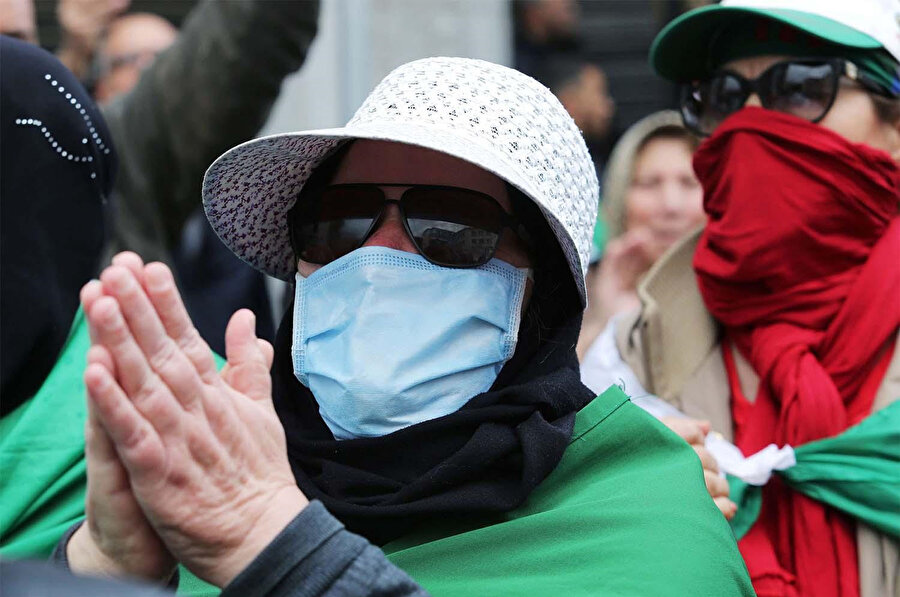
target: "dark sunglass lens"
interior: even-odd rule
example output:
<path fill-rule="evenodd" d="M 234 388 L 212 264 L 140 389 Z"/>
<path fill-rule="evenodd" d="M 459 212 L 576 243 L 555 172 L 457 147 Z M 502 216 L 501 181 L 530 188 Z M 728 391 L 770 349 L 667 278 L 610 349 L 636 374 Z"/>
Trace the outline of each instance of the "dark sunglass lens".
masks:
<path fill-rule="evenodd" d="M 292 229 L 295 249 L 300 259 L 314 264 L 327 264 L 358 248 L 364 241 L 383 205 L 383 194 L 377 187 L 335 186 L 326 188 L 301 211 L 296 212 Z"/>
<path fill-rule="evenodd" d="M 441 265 L 463 267 L 470 267 L 484 264 L 490 259 L 497 247 L 502 229 L 505 212 L 496 201 L 485 195 L 460 189 L 448 189 L 432 187 L 422 187 L 409 189 L 403 196 L 403 207 L 411 235 L 421 253 L 430 260 Z"/>
<path fill-rule="evenodd" d="M 832 63 L 815 63 L 787 62 L 772 68 L 760 85 L 763 91 L 762 101 L 764 106 L 771 109 L 791 114 L 810 121 L 816 121 L 822 118 L 830 107 L 837 89 L 837 74 Z"/>
<path fill-rule="evenodd" d="M 739 78 L 729 73 L 722 73 L 715 76 L 710 80 L 706 91 L 708 108 L 704 120 L 704 127 L 711 131 L 729 116 L 743 107 L 749 95 L 745 86 Z"/>
<path fill-rule="evenodd" d="M 692 130 L 703 135 L 709 135 L 730 115 L 741 108 L 746 100 L 748 95 L 746 90 L 740 79 L 729 73 L 715 74 L 710 80 L 692 83 L 684 88 L 682 96 L 682 112 L 685 123 Z"/>
<path fill-rule="evenodd" d="M 691 84 L 683 86 L 682 93 L 681 110 L 682 116 L 685 126 L 696 133 L 703 135 L 708 135 L 712 131 L 706 131 L 702 129 L 701 122 L 705 109 L 702 93 L 699 84 Z"/>

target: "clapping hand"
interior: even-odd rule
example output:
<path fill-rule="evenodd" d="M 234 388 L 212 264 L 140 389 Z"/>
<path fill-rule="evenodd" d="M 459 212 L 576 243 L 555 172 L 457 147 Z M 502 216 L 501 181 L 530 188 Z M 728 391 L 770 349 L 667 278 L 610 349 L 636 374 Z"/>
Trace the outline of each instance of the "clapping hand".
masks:
<path fill-rule="evenodd" d="M 82 298 L 95 345 L 85 375 L 92 415 L 88 428 L 89 439 L 98 449 L 89 449 L 90 477 L 87 539 L 126 573 L 147 575 L 148 570 L 136 570 L 128 553 L 150 553 L 159 564 L 172 564 L 167 552 L 202 578 L 219 586 L 227 585 L 308 503 L 296 485 L 287 459 L 285 435 L 272 405 L 270 371 L 272 347 L 255 336 L 253 314 L 245 309 L 234 314 L 226 331 L 227 366 L 217 373 L 210 350 L 194 328 L 179 297 L 171 272 L 162 264 L 143 265 L 134 253 L 119 255 L 98 281 L 85 286 Z M 120 531 L 127 526 L 140 532 L 130 535 Z M 160 577 L 165 565 L 148 571 Z M 122 468 L 114 468 L 111 447 Z M 127 474 L 130 496 L 121 481 Z M 137 503 L 144 519 L 132 506 Z M 111 486 L 120 491 L 101 491 Z"/>

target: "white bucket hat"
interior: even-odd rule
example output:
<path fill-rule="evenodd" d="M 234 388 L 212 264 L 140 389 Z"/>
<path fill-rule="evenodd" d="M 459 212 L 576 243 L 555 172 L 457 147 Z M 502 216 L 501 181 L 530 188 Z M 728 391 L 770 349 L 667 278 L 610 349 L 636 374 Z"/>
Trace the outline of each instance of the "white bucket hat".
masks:
<path fill-rule="evenodd" d="M 599 187 L 594 166 L 582 137 L 573 120 L 550 91 L 532 78 L 509 68 L 479 60 L 456 58 L 427 58 L 400 66 L 382 80 L 345 127 L 273 135 L 246 142 L 227 151 L 210 166 L 203 180 L 202 195 L 207 218 L 222 241 L 241 259 L 267 274 L 289 281 L 295 276 L 296 264 L 289 238 L 287 214 L 312 171 L 345 139 L 387 140 L 429 148 L 471 162 L 512 184 L 539 206 L 562 249 L 584 305 L 585 299 L 584 280 L 598 206 Z"/>

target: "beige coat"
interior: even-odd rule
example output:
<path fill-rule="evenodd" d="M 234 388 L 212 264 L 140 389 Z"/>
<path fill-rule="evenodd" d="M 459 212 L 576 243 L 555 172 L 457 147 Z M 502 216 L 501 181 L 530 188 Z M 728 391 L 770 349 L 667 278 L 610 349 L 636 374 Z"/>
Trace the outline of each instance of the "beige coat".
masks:
<path fill-rule="evenodd" d="M 616 341 L 620 354 L 647 390 L 671 403 L 689 416 L 710 420 L 713 429 L 732 440 L 729 386 L 720 348 L 720 329 L 703 304 L 692 268 L 692 259 L 700 233 L 699 229 L 676 245 L 653 266 L 637 289 L 643 309 L 618 323 Z M 900 544 L 860 523 L 857 528 L 861 597 L 900 597 Z M 898 347 L 876 396 L 874 406 L 877 410 L 900 398 L 900 335 L 898 335 Z M 755 397 L 759 380 L 749 363 L 736 350 L 734 358 L 745 397 Z"/>

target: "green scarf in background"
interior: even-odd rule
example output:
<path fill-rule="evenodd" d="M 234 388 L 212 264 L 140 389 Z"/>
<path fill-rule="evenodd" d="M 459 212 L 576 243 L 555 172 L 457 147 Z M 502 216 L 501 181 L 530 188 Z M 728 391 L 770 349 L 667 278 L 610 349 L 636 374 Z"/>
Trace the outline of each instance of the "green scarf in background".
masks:
<path fill-rule="evenodd" d="M 776 473 L 794 490 L 843 512 L 891 537 L 900 540 L 900 401 L 896 401 L 836 436 L 811 442 L 795 448 L 796 465 Z M 729 476 L 731 499 L 738 504 L 737 514 L 731 522 L 735 534 L 739 539 L 751 528 L 759 514 L 762 500 L 761 487 L 750 485 L 734 477 Z"/>

